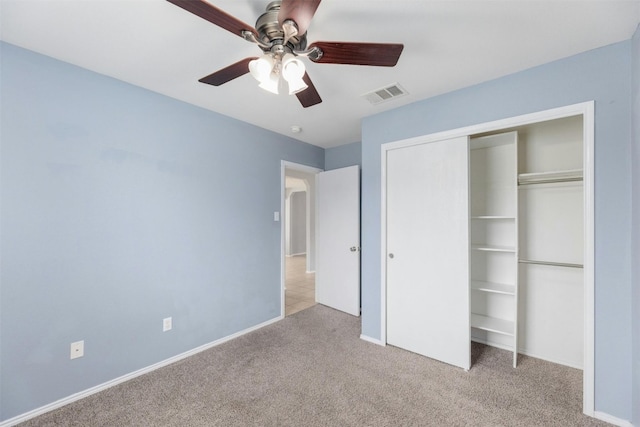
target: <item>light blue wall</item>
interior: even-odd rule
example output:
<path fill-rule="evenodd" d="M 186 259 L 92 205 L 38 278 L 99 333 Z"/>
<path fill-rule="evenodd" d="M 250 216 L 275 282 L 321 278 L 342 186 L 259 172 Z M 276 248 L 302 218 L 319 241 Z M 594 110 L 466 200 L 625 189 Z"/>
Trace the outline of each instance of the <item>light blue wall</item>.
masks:
<path fill-rule="evenodd" d="M 325 150 L 325 170 L 331 170 L 356 165 L 361 165 L 362 145 L 360 141 L 348 144 L 331 148 Z"/>
<path fill-rule="evenodd" d="M 375 339 L 380 337 L 380 244 L 380 176 L 381 170 L 380 147 L 382 143 L 458 128 L 591 100 L 595 100 L 595 235 L 596 323 L 595 330 L 596 348 L 595 361 L 596 409 L 628 421 L 632 415 L 631 352 L 632 348 L 631 279 L 631 160 L 631 42 L 627 41 L 578 55 L 366 118 L 363 123 L 362 160 L 362 274 L 363 334 Z"/>
<path fill-rule="evenodd" d="M 640 144 L 640 26 L 637 27 L 632 42 L 633 68 L 632 74 L 633 78 L 633 153 L 632 157 L 633 165 L 633 234 L 632 262 L 634 291 L 632 300 L 633 314 L 633 335 L 634 339 L 633 356 L 633 421 L 634 425 L 640 425 L 640 261 Z"/>
<path fill-rule="evenodd" d="M 280 315 L 280 222 L 273 222 L 273 212 L 280 209 L 281 159 L 323 168 L 324 150 L 255 127 L 2 42 L 1 51 L 1 274 L 0 303 L 1 323 L 0 420 L 4 420 L 274 318 Z M 69 344 L 78 340 L 85 340 L 85 357 L 69 361 Z M 161 332 L 162 318 L 173 316 L 173 331 Z"/>

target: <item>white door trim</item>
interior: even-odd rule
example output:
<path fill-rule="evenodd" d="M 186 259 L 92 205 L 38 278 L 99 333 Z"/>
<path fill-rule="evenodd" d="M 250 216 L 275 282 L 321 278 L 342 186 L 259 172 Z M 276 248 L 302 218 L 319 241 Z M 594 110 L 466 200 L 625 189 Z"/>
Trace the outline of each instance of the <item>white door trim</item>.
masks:
<path fill-rule="evenodd" d="M 387 151 L 409 146 L 480 133 L 497 131 L 518 126 L 579 115 L 583 115 L 583 162 L 584 176 L 583 180 L 584 224 L 584 355 L 583 378 L 583 412 L 589 416 L 594 417 L 595 357 L 594 335 L 595 331 L 594 317 L 595 319 L 594 240 L 594 127 L 595 123 L 594 110 L 594 101 L 590 101 L 557 108 L 460 128 L 387 143 L 381 145 L 381 242 L 380 253 L 381 275 L 381 344 L 386 344 L 386 244 L 386 157 Z"/>
<path fill-rule="evenodd" d="M 280 317 L 281 319 L 285 317 L 285 259 L 286 256 L 285 251 L 285 222 L 283 218 L 285 210 L 286 194 L 285 190 L 286 172 L 286 168 L 298 171 L 312 174 L 316 174 L 323 171 L 322 169 L 306 165 L 283 160 L 281 160 L 281 178 L 280 191 L 281 195 L 280 212 L 281 249 L 280 266 L 281 275 L 280 279 L 281 283 L 281 312 Z M 307 242 L 309 242 L 309 230 L 307 230 Z M 307 217 L 310 213 L 309 210 L 309 206 L 307 206 Z M 309 226 L 309 221 L 307 218 L 307 229 Z M 315 212 L 316 216 L 317 218 L 317 212 Z M 316 206 L 317 211 L 317 203 Z"/>

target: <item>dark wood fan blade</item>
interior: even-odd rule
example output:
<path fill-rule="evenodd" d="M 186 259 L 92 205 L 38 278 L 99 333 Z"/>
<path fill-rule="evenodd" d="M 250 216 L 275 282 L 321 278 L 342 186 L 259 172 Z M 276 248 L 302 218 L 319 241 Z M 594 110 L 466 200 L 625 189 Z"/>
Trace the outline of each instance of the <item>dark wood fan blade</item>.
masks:
<path fill-rule="evenodd" d="M 217 86 L 219 86 L 245 74 L 249 72 L 249 62 L 258 58 L 252 57 L 248 57 L 229 66 L 200 79 L 199 82 Z"/>
<path fill-rule="evenodd" d="M 305 108 L 318 104 L 322 102 L 322 100 L 317 91 L 315 87 L 311 81 L 308 74 L 305 72 L 303 79 L 306 84 L 307 84 L 308 88 L 300 92 L 296 93 L 296 95 L 302 106 Z"/>
<path fill-rule="evenodd" d="M 300 35 L 305 34 L 319 5 L 321 0 L 283 0 L 280 9 L 278 16 L 278 20 L 281 27 L 283 22 L 288 19 L 294 20 L 298 27 L 298 31 Z"/>
<path fill-rule="evenodd" d="M 375 43 L 335 42 L 321 42 L 312 43 L 309 48 L 317 47 L 321 49 L 323 53 L 322 58 L 313 62 L 322 63 L 359 65 L 380 66 L 395 66 L 403 49 L 403 44 Z"/>
<path fill-rule="evenodd" d="M 257 35 L 256 31 L 252 26 L 241 21 L 218 8 L 203 0 L 167 0 L 167 1 L 210 22 L 241 37 L 242 37 L 242 31 L 245 30 L 250 31 Z"/>

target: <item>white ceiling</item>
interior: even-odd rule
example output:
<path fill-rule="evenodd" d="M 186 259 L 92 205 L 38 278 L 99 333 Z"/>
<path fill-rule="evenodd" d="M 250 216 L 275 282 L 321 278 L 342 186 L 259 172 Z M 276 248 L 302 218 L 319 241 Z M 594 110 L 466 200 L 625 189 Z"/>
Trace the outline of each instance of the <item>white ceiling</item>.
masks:
<path fill-rule="evenodd" d="M 402 42 L 405 46 L 397 66 L 392 68 L 306 63 L 308 72 L 323 100 L 321 104 L 303 110 L 295 96 L 275 95 L 263 91 L 248 74 L 219 87 L 197 83 L 198 79 L 243 58 L 261 54 L 258 47 L 164 0 L 0 0 L 0 28 L 2 40 L 261 127 L 321 147 L 332 147 L 361 140 L 361 119 L 386 110 L 609 44 L 629 39 L 640 21 L 640 0 L 558 0 L 554 1 L 510 0 L 433 1 L 425 0 L 323 0 L 309 28 L 308 41 Z M 270 0 L 210 0 L 213 5 L 252 25 Z M 360 95 L 397 82 L 410 94 L 379 105 L 371 105 Z M 292 134 L 291 125 L 302 126 L 302 133 Z"/>

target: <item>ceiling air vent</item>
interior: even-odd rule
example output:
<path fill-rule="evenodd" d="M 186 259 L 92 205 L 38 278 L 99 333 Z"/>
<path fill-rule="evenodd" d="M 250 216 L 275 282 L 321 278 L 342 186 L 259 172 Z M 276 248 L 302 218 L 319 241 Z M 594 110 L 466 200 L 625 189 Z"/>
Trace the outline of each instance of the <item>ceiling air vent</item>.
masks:
<path fill-rule="evenodd" d="M 362 95 L 370 104 L 374 105 L 382 103 L 390 100 L 407 94 L 406 90 L 403 89 L 399 84 L 395 83 L 393 85 L 376 90 Z"/>

